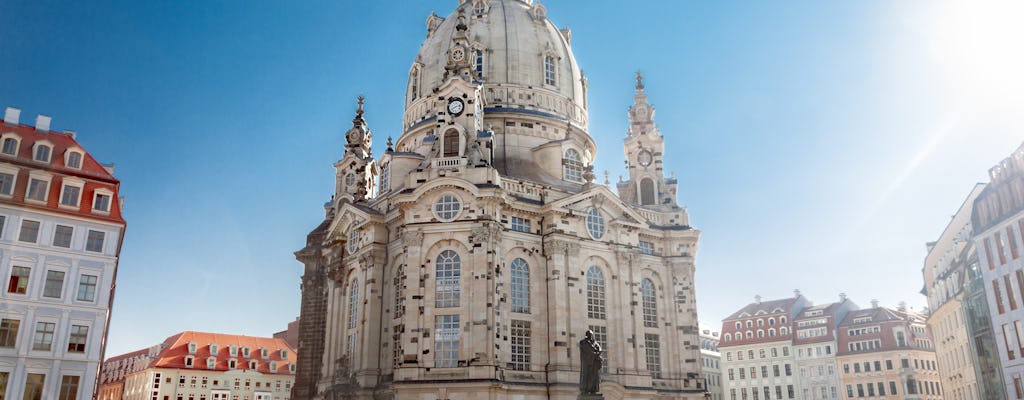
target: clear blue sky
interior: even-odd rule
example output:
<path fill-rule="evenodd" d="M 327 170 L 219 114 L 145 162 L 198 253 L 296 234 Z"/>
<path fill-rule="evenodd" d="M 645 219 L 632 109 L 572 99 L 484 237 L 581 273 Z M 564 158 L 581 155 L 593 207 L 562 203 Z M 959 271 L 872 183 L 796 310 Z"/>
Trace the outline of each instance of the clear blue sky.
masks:
<path fill-rule="evenodd" d="M 864 307 L 875 297 L 885 304 L 923 305 L 921 272 L 926 242 L 935 239 L 975 182 L 986 180 L 986 171 L 1024 141 L 1024 60 L 1020 44 L 1024 11 L 1019 4 L 937 1 L 796 1 L 746 2 L 549 0 L 549 19 L 573 29 L 575 55 L 590 81 L 591 132 L 599 142 L 597 170 L 622 175 L 622 142 L 633 88 L 633 72 L 642 69 L 671 158 L 666 166 L 680 178 L 680 200 L 689 208 L 693 225 L 702 231 L 697 283 L 700 319 L 715 323 L 759 294 L 768 298 L 786 297 L 796 288 L 816 302 L 832 301 L 843 291 Z M 457 1 L 347 2 L 67 2 L 6 0 L 0 20 L 0 106 L 20 107 L 27 122 L 39 113 L 52 116 L 55 129 L 76 130 L 81 144 L 99 160 L 114 163 L 126 201 L 127 228 L 107 356 L 147 347 L 180 330 L 199 330 L 268 336 L 298 316 L 300 265 L 291 254 L 303 246 L 306 233 L 323 219 L 322 205 L 333 193 L 332 163 L 342 156 L 343 132 L 350 126 L 356 95 L 367 95 L 367 116 L 379 155 L 386 136 L 399 136 L 406 74 L 425 34 L 424 20 L 431 10 L 447 16 Z"/>

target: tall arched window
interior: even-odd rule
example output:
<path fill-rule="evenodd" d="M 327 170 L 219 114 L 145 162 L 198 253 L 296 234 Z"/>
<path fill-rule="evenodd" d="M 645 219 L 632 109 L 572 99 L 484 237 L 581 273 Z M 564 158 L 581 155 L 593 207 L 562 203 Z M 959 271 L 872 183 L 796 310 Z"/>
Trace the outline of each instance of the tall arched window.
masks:
<path fill-rule="evenodd" d="M 419 69 L 415 69 L 411 72 L 410 76 L 409 101 L 411 102 L 415 100 L 419 97 Z"/>
<path fill-rule="evenodd" d="M 350 301 L 349 306 L 349 313 L 348 328 L 354 328 L 358 320 L 358 280 L 354 280 L 350 283 L 349 290 Z"/>
<path fill-rule="evenodd" d="M 605 319 L 605 283 L 603 273 L 595 266 L 591 266 L 586 274 L 587 286 L 586 284 L 587 303 L 588 317 L 595 319 Z"/>
<path fill-rule="evenodd" d="M 459 132 L 453 129 L 450 129 L 444 133 L 443 142 L 443 157 L 453 157 L 459 155 Z"/>
<path fill-rule="evenodd" d="M 484 50 L 480 49 L 474 49 L 475 61 L 475 70 L 477 74 L 478 79 L 484 79 Z"/>
<path fill-rule="evenodd" d="M 517 313 L 530 313 L 530 303 L 529 299 L 530 293 L 529 284 L 529 268 L 527 263 L 522 258 L 515 258 L 510 265 L 511 283 L 510 287 L 511 301 L 511 311 Z"/>
<path fill-rule="evenodd" d="M 652 180 L 648 178 L 645 178 L 640 181 L 640 199 L 641 205 L 653 205 L 656 203 L 655 198 L 654 185 Z"/>
<path fill-rule="evenodd" d="M 563 159 L 563 179 L 571 181 L 578 182 L 582 181 L 583 164 L 579 153 L 574 149 L 569 149 L 565 151 Z"/>
<path fill-rule="evenodd" d="M 657 327 L 657 308 L 654 284 L 650 279 L 644 278 L 641 283 L 641 289 L 644 325 L 646 327 Z"/>
<path fill-rule="evenodd" d="M 382 168 L 381 173 L 379 180 L 379 194 L 384 194 L 390 190 L 390 163 L 385 163 Z"/>
<path fill-rule="evenodd" d="M 446 250 L 437 256 L 436 261 L 435 307 L 441 308 L 448 307 L 459 307 L 461 290 L 460 286 L 461 272 L 461 261 L 459 255 L 455 252 L 451 250 Z"/>
<path fill-rule="evenodd" d="M 547 85 L 556 85 L 556 75 L 555 60 L 553 56 L 549 55 L 544 55 L 544 83 Z"/>
<path fill-rule="evenodd" d="M 394 318 L 399 318 L 404 315 L 404 292 L 406 275 L 405 277 L 405 264 L 396 267 L 395 277 L 393 281 L 394 291 L 394 301 L 393 305 L 394 311 Z"/>

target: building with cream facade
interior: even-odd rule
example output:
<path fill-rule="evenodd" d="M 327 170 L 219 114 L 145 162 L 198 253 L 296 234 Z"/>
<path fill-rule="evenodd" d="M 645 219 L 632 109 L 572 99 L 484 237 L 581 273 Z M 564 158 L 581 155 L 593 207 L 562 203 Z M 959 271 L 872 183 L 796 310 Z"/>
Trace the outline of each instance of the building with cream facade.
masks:
<path fill-rule="evenodd" d="M 702 371 L 705 381 L 705 385 L 707 392 L 706 396 L 711 400 L 722 400 L 722 379 L 720 365 L 720 361 L 721 355 L 718 349 L 720 339 L 720 335 L 717 329 L 701 324 L 700 342 Z"/>
<path fill-rule="evenodd" d="M 898 399 L 944 399 L 933 345 L 925 324 L 926 316 L 908 311 L 902 306 L 898 309 L 881 307 L 873 300 L 871 308 L 850 311 L 838 327 L 838 354 L 836 360 L 839 366 L 842 391 L 845 399 L 875 398 Z"/>
<path fill-rule="evenodd" d="M 20 110 L 7 107 L 0 129 L 0 273 L 5 285 L 0 294 L 0 398 L 32 400 L 53 399 L 89 399 L 93 396 L 103 355 L 124 226 L 118 194 L 120 181 L 113 177 L 113 167 L 100 164 L 77 142 L 75 133 L 50 131 L 51 117 L 39 115 L 34 126 L 19 123 Z"/>
<path fill-rule="evenodd" d="M 940 376 L 946 399 L 971 400 L 982 398 L 1000 398 L 1001 388 L 995 385 L 979 384 L 979 366 L 977 353 L 978 347 L 970 333 L 964 301 L 969 284 L 969 261 L 973 255 L 971 218 L 974 201 L 984 188 L 985 184 L 977 184 L 936 241 L 928 244 L 928 252 L 922 269 L 929 308 L 932 312 L 928 317 L 927 324 L 934 341 Z M 983 392 L 997 392 L 990 396 Z"/>
<path fill-rule="evenodd" d="M 836 359 L 838 347 L 836 330 L 838 325 L 850 311 L 858 309 L 854 303 L 841 294 L 839 302 L 805 307 L 793 320 L 793 334 L 792 347 L 795 354 L 795 364 L 798 371 L 800 399 L 807 400 L 839 399 L 840 383 Z"/>
<path fill-rule="evenodd" d="M 721 341 L 718 348 L 722 355 L 721 368 L 723 375 L 723 394 L 726 400 L 749 400 L 794 399 L 799 398 L 799 381 L 796 374 L 794 353 L 792 347 L 793 341 L 792 320 L 810 303 L 797 291 L 792 298 L 764 301 L 758 296 L 755 302 L 749 304 L 723 320 Z"/>
<path fill-rule="evenodd" d="M 289 400 L 294 380 L 296 353 L 283 339 L 187 331 L 171 336 L 157 346 L 111 358 L 105 362 L 99 400 Z"/>
<path fill-rule="evenodd" d="M 578 343 L 588 329 L 594 331 L 607 356 L 600 387 L 606 399 L 695 399 L 704 397 L 694 283 L 694 261 L 699 233 L 689 225 L 688 211 L 677 204 L 675 179 L 666 176 L 663 164 L 665 145 L 638 75 L 624 148 L 629 178 L 616 184 L 617 191 L 596 182 L 592 164 L 598 150 L 587 120 L 587 81 L 571 53 L 572 32 L 549 21 L 546 6 L 529 0 L 462 0 L 449 16 L 428 16 L 425 39 L 408 72 L 403 129 L 396 141 L 388 140 L 382 157 L 374 159 L 362 99 L 348 131 L 324 221 L 307 236 L 307 246 L 295 254 L 303 264 L 298 373 L 294 399 L 475 399 L 479 398 L 576 399 L 580 372 Z"/>

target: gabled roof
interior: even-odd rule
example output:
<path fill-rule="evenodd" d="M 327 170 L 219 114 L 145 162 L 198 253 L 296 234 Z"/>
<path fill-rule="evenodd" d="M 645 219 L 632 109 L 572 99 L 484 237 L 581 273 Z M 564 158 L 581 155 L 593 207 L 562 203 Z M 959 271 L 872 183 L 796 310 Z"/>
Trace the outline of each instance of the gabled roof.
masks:
<path fill-rule="evenodd" d="M 763 313 L 772 314 L 781 312 L 786 313 L 790 310 L 798 298 L 792 298 L 780 299 L 767 301 L 755 302 L 749 304 L 732 314 L 723 320 L 729 320 L 748 317 L 747 316 L 757 315 L 759 312 Z"/>

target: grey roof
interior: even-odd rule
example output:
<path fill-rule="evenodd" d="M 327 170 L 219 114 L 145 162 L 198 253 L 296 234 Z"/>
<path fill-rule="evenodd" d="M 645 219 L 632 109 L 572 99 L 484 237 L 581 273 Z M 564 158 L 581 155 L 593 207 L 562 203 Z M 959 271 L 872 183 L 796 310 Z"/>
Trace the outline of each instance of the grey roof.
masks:
<path fill-rule="evenodd" d="M 730 320 L 740 318 L 740 315 L 745 313 L 752 316 L 761 311 L 771 314 L 773 310 L 780 309 L 788 313 L 798 298 L 796 297 L 765 301 L 751 303 L 737 311 L 724 320 Z"/>

